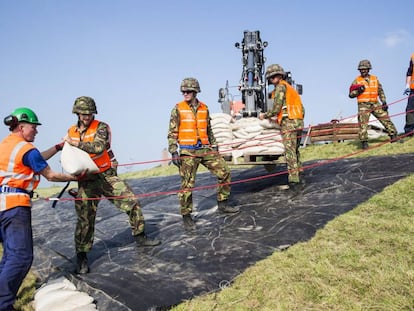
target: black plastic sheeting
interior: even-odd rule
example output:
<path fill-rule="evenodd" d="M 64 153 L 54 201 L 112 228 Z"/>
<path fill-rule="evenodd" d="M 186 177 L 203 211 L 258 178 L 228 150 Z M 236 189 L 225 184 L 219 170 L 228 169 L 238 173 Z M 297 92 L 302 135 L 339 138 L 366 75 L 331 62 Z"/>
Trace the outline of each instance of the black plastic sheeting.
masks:
<path fill-rule="evenodd" d="M 193 193 L 197 229 L 188 233 L 184 229 L 176 195 L 162 193 L 179 189 L 179 176 L 147 178 L 128 181 L 136 194 L 160 193 L 154 196 L 145 196 L 140 199 L 146 221 L 146 230 L 148 235 L 162 240 L 162 245 L 152 248 L 139 248 L 135 246 L 128 224 L 127 216 L 105 200 L 100 203 L 96 223 L 95 245 L 89 255 L 91 272 L 85 276 L 74 275 L 75 261 L 73 235 L 76 217 L 72 201 L 59 201 L 55 208 L 51 208 L 52 202 L 43 200 L 35 202 L 33 209 L 33 224 L 35 251 L 34 269 L 43 281 L 66 275 L 79 288 L 95 298 L 99 310 L 164 310 L 185 300 L 203 294 L 216 291 L 227 286 L 248 267 L 276 252 L 298 242 L 308 240 L 330 220 L 352 209 L 393 183 L 413 172 L 414 168 L 414 156 L 409 154 L 391 157 L 375 157 L 306 163 L 307 168 L 304 173 L 305 185 L 300 191 L 282 190 L 280 186 L 286 184 L 286 174 L 260 179 L 269 174 L 262 165 L 244 170 L 232 170 L 232 180 L 259 179 L 232 185 L 232 200 L 242 211 L 236 215 L 225 215 L 218 212 L 215 188 L 199 189 Z M 216 179 L 209 173 L 198 173 L 196 187 L 216 184 Z M 282 165 L 278 170 L 286 169 Z"/>

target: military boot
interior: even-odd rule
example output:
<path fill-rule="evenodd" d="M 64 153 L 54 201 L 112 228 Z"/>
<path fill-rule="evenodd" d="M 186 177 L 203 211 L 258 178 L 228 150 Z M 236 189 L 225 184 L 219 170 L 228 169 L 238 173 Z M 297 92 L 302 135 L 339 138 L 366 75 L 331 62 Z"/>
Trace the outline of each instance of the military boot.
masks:
<path fill-rule="evenodd" d="M 191 214 L 186 214 L 188 215 L 183 215 L 183 218 L 184 226 L 186 230 L 191 230 L 196 228 L 195 223 L 191 216 Z"/>
<path fill-rule="evenodd" d="M 223 200 L 225 201 L 218 201 L 218 210 L 223 213 L 238 213 L 240 211 L 238 207 L 233 207 L 228 205 L 228 200 Z"/>
<path fill-rule="evenodd" d="M 76 272 L 79 274 L 85 274 L 89 272 L 89 269 L 87 256 L 86 252 L 81 252 L 77 253 L 77 267 Z"/>
<path fill-rule="evenodd" d="M 398 135 L 396 134 L 391 134 L 393 135 L 389 135 L 391 143 L 393 143 L 399 140 L 398 137 Z M 404 142 L 402 141 L 400 140 L 400 142 Z"/>
<path fill-rule="evenodd" d="M 290 182 L 288 183 L 289 189 L 293 192 L 297 192 L 301 190 L 302 189 L 302 185 L 301 182 Z"/>
<path fill-rule="evenodd" d="M 366 149 L 368 149 L 368 142 L 366 141 L 362 141 L 361 144 L 361 148 L 365 150 Z"/>
<path fill-rule="evenodd" d="M 152 239 L 146 236 L 147 235 L 143 232 L 139 234 L 135 236 L 134 237 L 137 246 L 156 246 L 160 244 L 162 242 L 156 239 Z"/>

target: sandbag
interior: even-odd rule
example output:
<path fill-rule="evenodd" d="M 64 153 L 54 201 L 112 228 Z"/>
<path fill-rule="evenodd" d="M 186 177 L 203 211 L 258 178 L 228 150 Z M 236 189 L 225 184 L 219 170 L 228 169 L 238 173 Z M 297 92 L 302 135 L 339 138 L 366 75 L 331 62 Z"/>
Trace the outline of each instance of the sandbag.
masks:
<path fill-rule="evenodd" d="M 86 169 L 88 169 L 88 173 L 92 173 L 99 172 L 99 169 L 90 157 L 88 153 L 78 148 L 73 146 L 66 142 L 65 141 L 61 154 L 61 164 L 63 169 L 69 174 L 78 175 Z"/>

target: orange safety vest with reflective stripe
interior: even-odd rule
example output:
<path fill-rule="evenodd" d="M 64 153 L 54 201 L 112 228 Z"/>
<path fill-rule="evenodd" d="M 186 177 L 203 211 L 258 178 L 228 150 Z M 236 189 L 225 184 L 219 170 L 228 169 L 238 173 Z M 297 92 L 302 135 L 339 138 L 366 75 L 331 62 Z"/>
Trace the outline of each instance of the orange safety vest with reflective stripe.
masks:
<path fill-rule="evenodd" d="M 2 211 L 19 206 L 31 207 L 31 202 L 29 192 L 33 191 L 38 185 L 40 181 L 40 175 L 36 173 L 29 167 L 23 164 L 23 156 L 29 151 L 35 148 L 31 143 L 26 141 L 22 138 L 15 134 L 9 134 L 0 144 L 0 148 L 1 152 L 0 157 L 0 185 L 16 188 L 24 190 L 29 193 L 17 192 L 0 192 L 0 211 Z"/>
<path fill-rule="evenodd" d="M 185 101 L 176 104 L 179 114 L 180 122 L 179 126 L 178 135 L 178 141 L 180 145 L 196 145 L 199 139 L 203 145 L 209 144 L 207 129 L 208 121 L 208 108 L 204 103 L 200 102 L 195 115 L 189 104 Z"/>
<path fill-rule="evenodd" d="M 287 117 L 290 119 L 304 119 L 303 105 L 300 97 L 296 90 L 287 82 L 284 80 L 282 80 L 278 83 L 285 85 L 286 89 L 286 97 L 285 104 L 280 111 L 277 117 L 277 121 L 280 125 L 283 117 Z M 275 96 L 275 90 L 273 90 L 271 97 L 274 98 Z"/>
<path fill-rule="evenodd" d="M 98 126 L 101 122 L 97 120 L 93 120 L 86 131 L 83 137 L 81 139 L 79 130 L 77 126 L 73 125 L 68 131 L 68 135 L 72 140 L 76 141 L 89 142 L 93 142 L 97 131 Z M 107 148 L 100 154 L 88 154 L 95 163 L 99 169 L 100 173 L 105 171 L 111 167 L 111 160 Z"/>
<path fill-rule="evenodd" d="M 358 103 L 377 102 L 378 100 L 378 80 L 376 76 L 370 74 L 369 79 L 369 84 L 364 77 L 359 76 L 356 78 L 357 84 L 361 84 L 365 86 L 365 88 L 364 92 L 357 96 L 357 101 Z"/>
<path fill-rule="evenodd" d="M 413 89 L 414 89 L 414 68 L 413 69 L 411 77 L 411 81 L 410 88 Z M 411 57 L 411 61 L 413 65 L 413 68 L 414 66 L 414 52 Z"/>

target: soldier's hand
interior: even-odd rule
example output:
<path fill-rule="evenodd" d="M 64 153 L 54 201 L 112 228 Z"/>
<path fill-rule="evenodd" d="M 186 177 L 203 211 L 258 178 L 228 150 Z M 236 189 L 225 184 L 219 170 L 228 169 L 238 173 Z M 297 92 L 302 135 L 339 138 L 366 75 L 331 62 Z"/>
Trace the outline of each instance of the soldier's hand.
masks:
<path fill-rule="evenodd" d="M 219 150 L 218 146 L 217 145 L 213 145 L 212 148 L 213 151 L 218 152 Z"/>
<path fill-rule="evenodd" d="M 84 169 L 86 170 L 83 170 L 80 174 L 76 175 L 77 181 L 81 181 L 85 179 L 87 175 L 88 171 L 88 169 Z"/>
<path fill-rule="evenodd" d="M 409 95 L 410 91 L 410 88 L 406 88 L 403 94 L 405 95 Z"/>
<path fill-rule="evenodd" d="M 172 163 L 179 168 L 180 168 L 181 164 L 181 162 L 178 152 L 174 152 L 173 154 L 172 152 Z"/>

